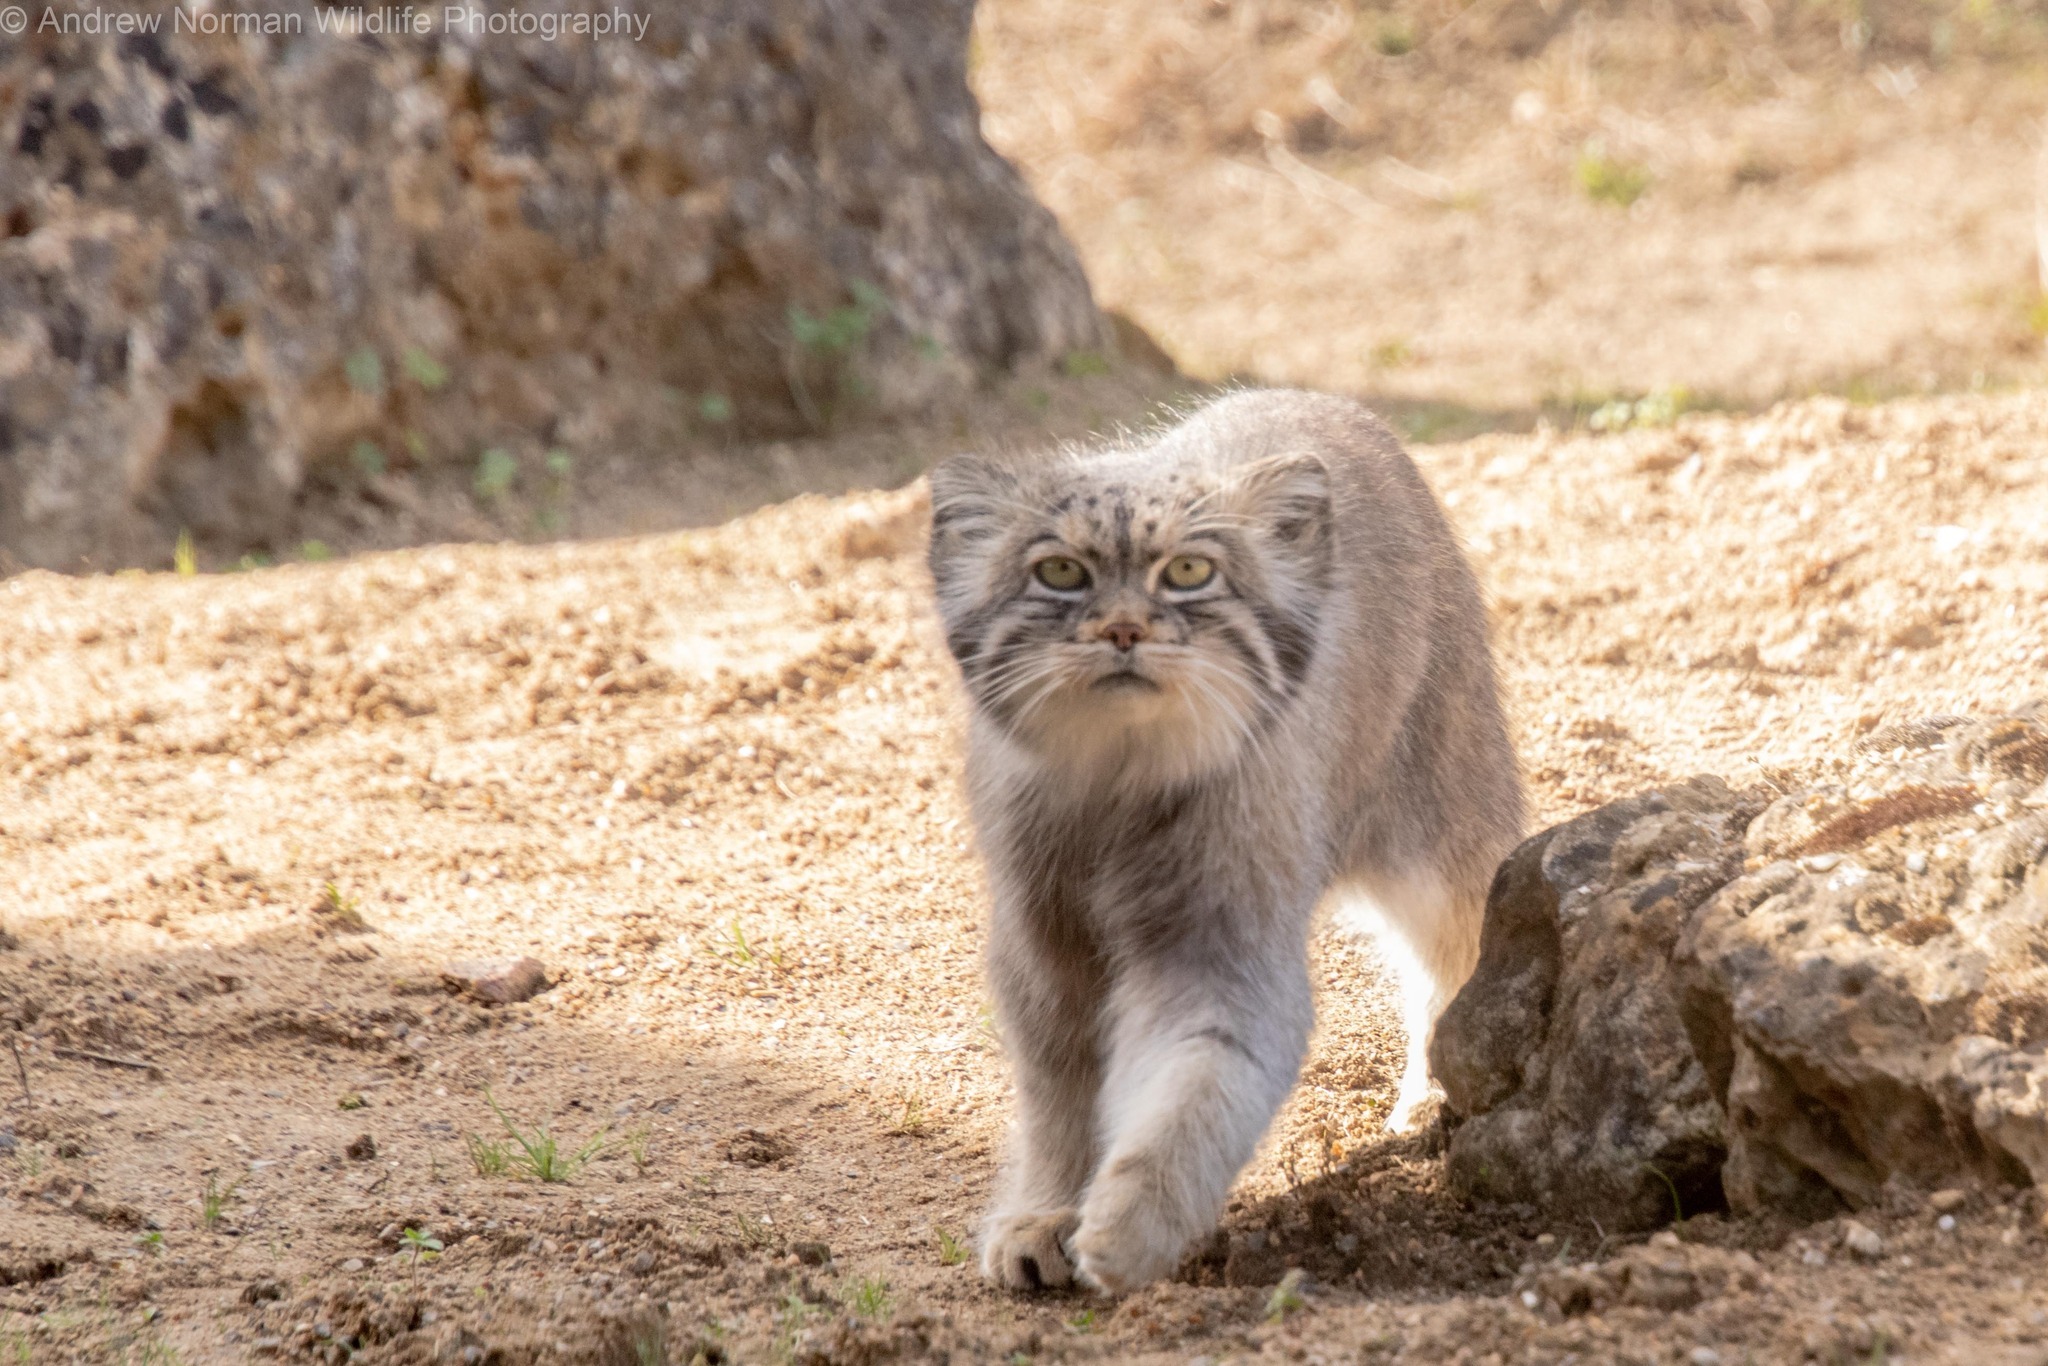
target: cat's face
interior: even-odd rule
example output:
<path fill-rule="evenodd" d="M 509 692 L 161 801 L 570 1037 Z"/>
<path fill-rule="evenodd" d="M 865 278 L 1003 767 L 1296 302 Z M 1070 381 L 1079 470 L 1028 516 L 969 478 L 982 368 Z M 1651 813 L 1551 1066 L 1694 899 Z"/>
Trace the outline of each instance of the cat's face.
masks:
<path fill-rule="evenodd" d="M 1226 762 L 1298 690 L 1313 659 L 1331 542 L 1327 472 L 1313 457 L 1284 457 L 1221 473 L 1157 467 L 1142 451 L 1088 459 L 1067 456 L 1028 467 L 959 456 L 934 470 L 931 562 L 948 641 L 979 712 L 1019 743 L 1053 763 L 1093 769 L 1107 763 L 1166 777 L 1185 777 Z"/>

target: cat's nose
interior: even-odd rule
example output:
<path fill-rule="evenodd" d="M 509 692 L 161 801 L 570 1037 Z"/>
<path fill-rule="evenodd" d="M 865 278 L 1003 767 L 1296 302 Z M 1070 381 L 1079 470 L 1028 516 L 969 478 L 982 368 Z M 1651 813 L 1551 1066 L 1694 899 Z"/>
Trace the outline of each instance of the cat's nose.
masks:
<path fill-rule="evenodd" d="M 1116 620 L 1105 624 L 1100 631 L 1101 637 L 1111 642 L 1119 652 L 1128 652 L 1139 642 L 1149 637 L 1150 632 L 1145 625 L 1134 620 Z"/>

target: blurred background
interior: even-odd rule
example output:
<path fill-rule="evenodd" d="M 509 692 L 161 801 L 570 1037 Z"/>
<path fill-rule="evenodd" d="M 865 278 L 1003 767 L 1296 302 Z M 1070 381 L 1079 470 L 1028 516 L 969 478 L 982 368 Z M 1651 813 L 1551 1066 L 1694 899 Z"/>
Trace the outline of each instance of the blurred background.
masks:
<path fill-rule="evenodd" d="M 1549 424 L 1609 429 L 1829 392 L 1866 402 L 1915 392 L 2010 387 L 2038 379 L 2048 321 L 2039 268 L 2036 173 L 2048 30 L 2042 5 L 1981 0 L 1106 0 L 939 0 L 845 8 L 803 0 L 712 0 L 684 11 L 624 8 L 644 30 L 594 39 L 462 31 L 326 34 L 315 6 L 54 6 L 0 52 L 0 568 L 245 567 L 423 540 L 600 535 L 710 522 L 801 491 L 898 484 L 960 445 L 1043 440 L 1141 420 L 1157 403 L 1224 381 L 1308 385 L 1366 396 L 1418 443 Z"/>

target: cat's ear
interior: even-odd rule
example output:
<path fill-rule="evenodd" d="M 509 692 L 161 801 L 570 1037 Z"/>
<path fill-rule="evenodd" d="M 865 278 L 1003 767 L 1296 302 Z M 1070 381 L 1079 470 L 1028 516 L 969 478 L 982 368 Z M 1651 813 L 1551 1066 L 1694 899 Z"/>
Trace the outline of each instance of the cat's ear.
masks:
<path fill-rule="evenodd" d="M 933 572 L 945 581 L 963 552 L 1001 531 L 1005 523 L 1005 510 L 1014 503 L 1014 474 L 1002 465 L 983 456 L 963 454 L 949 457 L 931 470 L 929 480 L 932 525 L 928 556 Z"/>
<path fill-rule="evenodd" d="M 930 500 L 935 531 L 948 522 L 993 510 L 1010 486 L 1007 472 L 985 457 L 969 453 L 952 455 L 930 470 Z"/>
<path fill-rule="evenodd" d="M 1295 453 L 1266 458 L 1241 469 L 1234 484 L 1238 511 L 1264 526 L 1282 543 L 1300 546 L 1317 545 L 1328 538 L 1333 520 L 1329 470 L 1323 460 L 1313 453 Z"/>

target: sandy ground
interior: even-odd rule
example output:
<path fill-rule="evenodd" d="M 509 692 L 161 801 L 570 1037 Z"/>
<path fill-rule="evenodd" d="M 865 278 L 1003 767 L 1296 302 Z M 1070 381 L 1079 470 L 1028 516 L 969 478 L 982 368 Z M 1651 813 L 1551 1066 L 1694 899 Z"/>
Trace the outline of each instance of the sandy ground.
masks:
<path fill-rule="evenodd" d="M 22 1049 L 0 1071 L 0 1362 L 90 1361 L 1226 1361 L 2048 1361 L 2048 1237 L 2038 1196 L 1971 1197 L 1943 1228 L 1915 1201 L 1864 1214 L 1883 1251 L 1852 1257 L 1838 1221 L 1803 1228 L 1689 1211 L 1675 1241 L 1631 1246 L 1568 1214 L 1465 1206 L 1443 1188 L 1431 1142 L 1383 1135 L 1401 1045 L 1371 952 L 1333 939 L 1318 946 L 1323 1023 L 1301 1085 L 1235 1197 L 1223 1231 L 1169 1283 L 1115 1305 L 1078 1295 L 1016 1300 L 983 1288 L 962 1252 L 988 1190 L 1006 1108 L 1004 1070 L 977 969 L 983 896 L 958 787 L 959 703 L 931 623 L 919 488 L 792 502 L 714 530 L 579 544 L 437 547 L 230 575 L 19 576 L 0 583 L 0 1024 Z M 2048 396 L 1856 406 L 1835 400 L 1612 435 L 1500 435 L 1417 451 L 1480 565 L 1537 818 L 1546 823 L 1656 780 L 1699 771 L 1780 783 L 1826 766 L 1860 732 L 1908 715 L 2009 707 L 2048 687 Z M 1562 1315 L 1522 1293 L 1560 1267 L 1676 1257 L 1684 1289 Z M 486 1008 L 449 995 L 437 977 L 452 958 L 536 956 L 552 984 L 527 1004 Z M 521 1167 L 507 1126 L 559 1141 L 557 1182 Z M 405 1229 L 442 1244 L 415 1261 Z"/>
<path fill-rule="evenodd" d="M 1418 434 L 1455 434 L 1660 391 L 1742 408 L 1821 390 L 1886 395 L 2042 378 L 2034 171 L 2048 61 L 2048 22 L 2022 6 L 1668 1 L 1655 5 L 1577 5 L 1545 0 L 1381 0 L 1369 5 L 1300 0 L 985 0 L 977 8 L 976 85 L 989 139 L 1020 166 L 1076 243 L 1100 298 L 1139 320 L 1192 374 L 1306 384 L 1374 396 Z"/>

